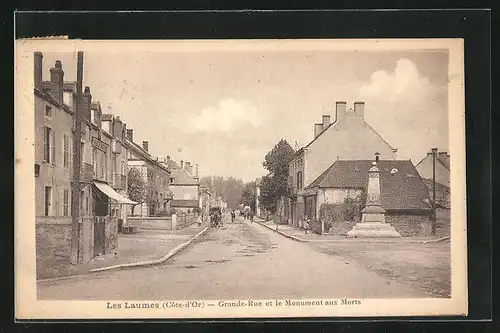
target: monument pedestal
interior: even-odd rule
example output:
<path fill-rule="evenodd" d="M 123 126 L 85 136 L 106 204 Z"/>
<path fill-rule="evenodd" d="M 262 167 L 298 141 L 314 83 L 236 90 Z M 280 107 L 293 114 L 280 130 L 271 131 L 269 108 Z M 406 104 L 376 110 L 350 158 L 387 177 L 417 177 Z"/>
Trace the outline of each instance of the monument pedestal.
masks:
<path fill-rule="evenodd" d="M 348 237 L 371 238 L 391 238 L 402 237 L 390 224 L 385 223 L 385 211 L 382 207 L 377 205 L 365 207 L 362 211 L 362 221 L 353 226 L 353 227 L 347 234 Z"/>

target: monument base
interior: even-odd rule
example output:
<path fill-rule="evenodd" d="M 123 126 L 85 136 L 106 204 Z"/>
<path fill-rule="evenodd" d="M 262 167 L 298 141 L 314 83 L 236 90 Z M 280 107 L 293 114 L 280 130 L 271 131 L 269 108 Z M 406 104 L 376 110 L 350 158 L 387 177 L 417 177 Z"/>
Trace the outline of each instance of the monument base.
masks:
<path fill-rule="evenodd" d="M 378 222 L 360 222 L 353 226 L 353 228 L 347 233 L 347 237 L 355 238 L 398 238 L 402 236 L 389 224 Z"/>

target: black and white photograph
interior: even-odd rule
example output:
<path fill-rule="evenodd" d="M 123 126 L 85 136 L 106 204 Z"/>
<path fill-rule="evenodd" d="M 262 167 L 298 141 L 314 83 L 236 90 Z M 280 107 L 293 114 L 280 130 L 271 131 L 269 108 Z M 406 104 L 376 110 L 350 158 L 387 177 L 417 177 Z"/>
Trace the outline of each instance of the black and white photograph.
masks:
<path fill-rule="evenodd" d="M 467 313 L 463 40 L 458 39 L 356 40 L 259 40 L 99 41 L 51 39 L 19 41 L 16 45 L 16 133 L 17 183 L 25 200 L 16 213 L 16 283 L 17 311 L 29 318 L 165 318 L 459 315 Z"/>

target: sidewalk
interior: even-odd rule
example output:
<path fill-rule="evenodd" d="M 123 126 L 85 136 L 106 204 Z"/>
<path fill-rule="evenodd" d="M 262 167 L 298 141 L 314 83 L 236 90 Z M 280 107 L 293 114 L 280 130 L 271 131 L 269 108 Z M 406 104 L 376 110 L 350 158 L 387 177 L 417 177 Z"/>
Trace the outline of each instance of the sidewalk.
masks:
<path fill-rule="evenodd" d="M 86 274 L 92 270 L 112 266 L 147 261 L 159 260 L 166 255 L 173 249 L 188 241 L 204 229 L 205 226 L 199 227 L 196 223 L 180 230 L 153 230 L 139 229 L 136 234 L 118 234 L 118 245 L 114 252 L 94 258 L 88 263 L 75 265 L 56 265 L 37 269 L 37 279 L 39 280 Z"/>
<path fill-rule="evenodd" d="M 276 231 L 286 237 L 303 242 L 353 242 L 376 243 L 420 243 L 435 242 L 445 240 L 443 237 L 427 236 L 404 237 L 398 238 L 349 238 L 344 236 L 332 235 L 327 234 L 323 235 L 316 234 L 309 231 L 306 235 L 304 230 L 288 225 L 277 225 L 272 221 L 265 221 L 259 218 L 255 218 L 256 222 L 268 228 Z"/>

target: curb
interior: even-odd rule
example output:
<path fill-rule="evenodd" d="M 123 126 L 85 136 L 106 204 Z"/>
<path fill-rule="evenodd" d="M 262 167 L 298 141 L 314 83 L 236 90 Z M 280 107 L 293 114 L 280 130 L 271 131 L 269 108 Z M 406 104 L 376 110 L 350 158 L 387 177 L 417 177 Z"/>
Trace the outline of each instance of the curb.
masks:
<path fill-rule="evenodd" d="M 287 234 L 279 230 L 274 229 L 271 227 L 265 224 L 258 221 L 253 221 L 265 227 L 286 237 L 299 242 L 310 242 L 310 241 L 294 236 Z"/>
<path fill-rule="evenodd" d="M 376 241 L 372 241 L 368 239 L 357 239 L 356 242 L 373 243 L 418 243 L 422 244 L 433 243 L 438 243 L 443 242 L 450 239 L 450 236 L 446 236 L 438 239 L 422 240 L 410 240 L 403 242 L 394 241 L 390 240 L 383 239 Z M 292 239 L 299 242 L 314 243 L 321 243 L 328 242 L 332 243 L 337 242 L 346 242 L 346 239 L 338 239 L 330 240 L 326 239 L 322 240 L 308 240 L 287 234 L 279 230 L 274 229 L 270 226 L 258 221 L 253 221 L 259 224 L 288 238 Z M 354 240 L 347 240 L 352 242 Z"/>
<path fill-rule="evenodd" d="M 123 264 L 111 266 L 89 270 L 90 273 L 99 272 L 119 269 L 152 266 L 164 263 L 166 261 L 182 250 L 188 246 L 196 239 L 205 233 L 210 227 L 206 227 L 193 237 L 187 241 L 179 245 L 173 249 L 168 252 L 165 256 L 159 259 L 141 262 L 131 263 L 127 264 Z"/>

